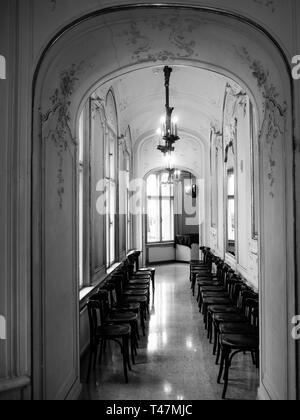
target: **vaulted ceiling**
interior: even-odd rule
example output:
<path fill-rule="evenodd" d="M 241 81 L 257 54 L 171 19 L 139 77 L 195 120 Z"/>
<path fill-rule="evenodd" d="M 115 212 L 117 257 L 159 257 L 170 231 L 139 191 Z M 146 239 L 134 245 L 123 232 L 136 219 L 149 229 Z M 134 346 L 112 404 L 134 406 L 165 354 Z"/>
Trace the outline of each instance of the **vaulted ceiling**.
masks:
<path fill-rule="evenodd" d="M 211 122 L 221 127 L 223 103 L 227 78 L 214 72 L 192 67 L 172 66 L 173 70 L 170 83 L 170 105 L 175 108 L 174 114 L 179 118 L 179 136 L 191 136 L 208 142 Z M 97 90 L 98 95 L 104 96 L 108 88 L 112 86 L 116 96 L 120 131 L 124 132 L 129 124 L 134 144 L 157 136 L 156 132 L 160 125 L 160 120 L 165 112 L 165 96 L 163 67 L 151 67 L 128 73 L 114 80 L 112 84 L 103 86 Z"/>

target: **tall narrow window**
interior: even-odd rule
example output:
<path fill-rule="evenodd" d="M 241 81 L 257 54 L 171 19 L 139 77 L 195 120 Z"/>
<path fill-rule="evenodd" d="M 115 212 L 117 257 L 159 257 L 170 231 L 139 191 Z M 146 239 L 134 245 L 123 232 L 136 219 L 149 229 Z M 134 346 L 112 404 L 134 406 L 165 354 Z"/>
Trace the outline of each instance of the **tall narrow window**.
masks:
<path fill-rule="evenodd" d="M 169 174 L 166 172 L 158 172 L 160 173 L 151 174 L 147 180 L 147 243 L 157 243 L 174 241 L 174 184 L 169 179 Z"/>
<path fill-rule="evenodd" d="M 131 155 L 127 154 L 126 159 L 126 221 L 127 219 L 126 228 L 126 244 L 127 252 L 131 250 L 132 248 L 132 214 L 130 206 L 130 156 Z"/>
<path fill-rule="evenodd" d="M 252 182 L 252 235 L 253 239 L 257 239 L 258 235 L 259 215 L 259 149 L 258 140 L 256 134 L 256 125 L 253 105 L 250 101 L 250 130 L 251 146 L 252 178 L 251 176 Z"/>
<path fill-rule="evenodd" d="M 4 56 L 0 55 L 0 79 L 5 80 L 6 78 L 6 60 Z"/>
<path fill-rule="evenodd" d="M 235 242 L 236 238 L 235 219 L 235 179 L 234 170 L 230 169 L 227 173 L 227 250 L 230 254 L 235 255 Z"/>
<path fill-rule="evenodd" d="M 83 265 L 84 257 L 84 250 L 83 241 L 84 233 L 83 235 L 84 227 L 84 114 L 82 111 L 79 121 L 79 133 L 78 156 L 78 220 L 78 231 L 79 239 L 78 237 L 79 245 L 79 288 L 81 289 L 84 284 L 84 263 Z"/>
<path fill-rule="evenodd" d="M 114 134 L 109 130 L 108 141 L 108 166 L 107 189 L 107 197 L 106 201 L 107 205 L 107 237 L 108 241 L 107 246 L 107 265 L 108 267 L 114 264 L 116 256 L 115 254 L 116 244 L 116 194 L 117 190 L 116 185 L 116 140 Z"/>

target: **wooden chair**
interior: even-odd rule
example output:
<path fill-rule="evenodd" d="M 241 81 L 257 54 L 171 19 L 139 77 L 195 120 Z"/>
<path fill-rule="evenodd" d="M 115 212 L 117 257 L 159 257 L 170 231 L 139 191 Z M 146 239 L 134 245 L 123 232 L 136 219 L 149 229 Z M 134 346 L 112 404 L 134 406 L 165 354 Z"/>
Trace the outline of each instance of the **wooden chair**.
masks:
<path fill-rule="evenodd" d="M 99 301 L 95 300 L 90 300 L 87 305 L 89 318 L 90 332 L 90 349 L 89 364 L 87 376 L 87 381 L 89 381 L 93 360 L 94 358 L 94 369 L 96 368 L 96 364 L 99 346 L 100 344 L 100 353 L 99 362 L 101 364 L 104 347 L 108 341 L 116 342 L 120 347 L 123 358 L 123 365 L 125 381 L 128 384 L 128 368 L 131 369 L 129 354 L 129 343 L 131 332 L 130 326 L 124 325 L 103 325 L 101 318 L 101 306 Z"/>

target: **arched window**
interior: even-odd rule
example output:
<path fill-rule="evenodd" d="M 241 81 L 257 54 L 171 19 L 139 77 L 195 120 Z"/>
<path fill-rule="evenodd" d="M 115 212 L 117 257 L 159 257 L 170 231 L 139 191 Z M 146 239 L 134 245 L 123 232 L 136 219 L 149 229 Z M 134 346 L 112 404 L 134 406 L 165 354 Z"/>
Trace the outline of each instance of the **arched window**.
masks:
<path fill-rule="evenodd" d="M 0 55 L 0 79 L 5 80 L 6 78 L 6 60 L 4 56 Z"/>

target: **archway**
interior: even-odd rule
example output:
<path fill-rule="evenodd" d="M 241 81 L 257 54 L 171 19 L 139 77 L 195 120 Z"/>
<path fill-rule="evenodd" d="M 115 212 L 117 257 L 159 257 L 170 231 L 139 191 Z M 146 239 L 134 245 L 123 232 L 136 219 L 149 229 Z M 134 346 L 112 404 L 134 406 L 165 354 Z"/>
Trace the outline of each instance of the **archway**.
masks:
<path fill-rule="evenodd" d="M 136 69 L 165 63 L 198 67 L 218 72 L 236 81 L 247 91 L 256 105 L 260 131 L 260 267 L 262 368 L 260 396 L 281 399 L 296 398 L 295 344 L 288 331 L 289 320 L 295 312 L 293 196 L 293 180 L 292 109 L 291 86 L 286 64 L 279 50 L 266 34 L 250 23 L 234 16 L 205 9 L 184 7 L 155 7 L 151 6 L 99 12 L 77 23 L 58 36 L 45 53 L 36 74 L 33 115 L 33 308 L 35 316 L 33 323 L 34 349 L 34 397 L 47 399 L 72 397 L 79 392 L 78 314 L 76 223 L 76 122 L 81 99 L 99 83 Z"/>

